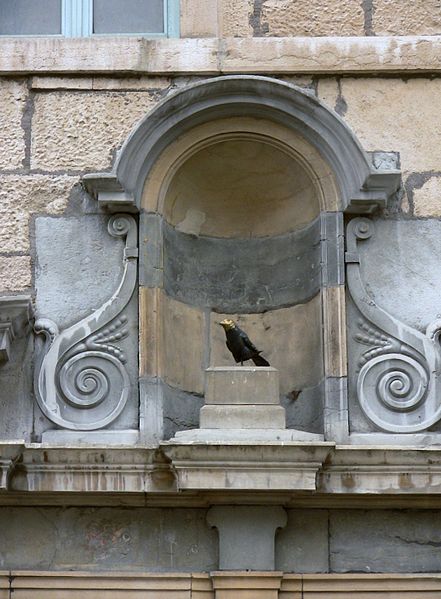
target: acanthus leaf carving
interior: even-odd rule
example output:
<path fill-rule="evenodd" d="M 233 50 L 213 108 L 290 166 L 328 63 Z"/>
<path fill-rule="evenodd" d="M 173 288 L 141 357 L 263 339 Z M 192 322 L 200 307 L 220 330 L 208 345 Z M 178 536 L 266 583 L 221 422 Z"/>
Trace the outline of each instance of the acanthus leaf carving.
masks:
<path fill-rule="evenodd" d="M 441 418 L 441 396 L 438 377 L 441 371 L 441 349 L 438 340 L 441 330 L 441 321 L 430 325 L 424 334 L 396 319 L 377 304 L 367 291 L 361 276 L 358 245 L 374 235 L 374 223 L 366 218 L 355 218 L 348 224 L 347 241 L 348 256 L 347 265 L 347 278 L 350 295 L 356 306 L 363 317 L 358 323 L 359 330 L 354 337 L 357 342 L 370 347 L 360 356 L 357 375 L 357 394 L 360 405 L 366 416 L 382 430 L 397 433 L 408 433 L 422 431 L 431 426 Z"/>
<path fill-rule="evenodd" d="M 130 379 L 125 365 L 126 357 L 117 344 L 129 334 L 127 317 L 122 313 L 133 295 L 137 276 L 137 226 L 133 217 L 125 214 L 116 214 L 109 219 L 108 230 L 111 235 L 126 237 L 124 256 L 124 273 L 118 288 L 109 300 L 91 314 L 61 332 L 54 322 L 46 318 L 37 320 L 34 330 L 41 340 L 35 371 L 35 391 L 38 404 L 44 414 L 53 422 L 63 428 L 86 431 L 105 427 L 117 418 L 126 404 L 130 389 Z"/>

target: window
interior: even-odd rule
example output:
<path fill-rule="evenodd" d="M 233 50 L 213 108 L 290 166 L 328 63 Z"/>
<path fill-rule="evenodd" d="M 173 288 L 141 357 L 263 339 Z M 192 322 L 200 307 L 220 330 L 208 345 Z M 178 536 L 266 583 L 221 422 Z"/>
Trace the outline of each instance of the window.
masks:
<path fill-rule="evenodd" d="M 179 33 L 179 0 L 0 0 L 0 35 L 18 36 L 25 35 L 62 35 L 68 37 L 79 37 L 101 35 L 145 35 L 151 37 L 177 37 Z"/>

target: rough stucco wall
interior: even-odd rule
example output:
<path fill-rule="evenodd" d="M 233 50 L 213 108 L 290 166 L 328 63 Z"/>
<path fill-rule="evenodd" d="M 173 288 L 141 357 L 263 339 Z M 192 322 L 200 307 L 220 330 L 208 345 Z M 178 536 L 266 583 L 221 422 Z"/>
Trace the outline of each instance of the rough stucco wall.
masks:
<path fill-rule="evenodd" d="M 260 24 L 261 32 L 269 36 L 319 36 L 364 35 L 364 15 L 361 0 L 343 0 L 339 2 L 332 0 L 264 0 L 261 7 Z"/>
<path fill-rule="evenodd" d="M 180 23 L 182 37 L 239 37 L 354 36 L 436 35 L 441 33 L 441 8 L 439 0 L 345 0 L 338 2 L 334 0 L 181 0 Z"/>
<path fill-rule="evenodd" d="M 373 0 L 373 28 L 376 35 L 436 35 L 441 33 L 441 5 L 439 0 Z"/>
<path fill-rule="evenodd" d="M 144 116 L 159 98 L 158 92 L 116 92 L 110 91 L 106 93 L 94 92 L 56 92 L 48 94 L 39 94 L 35 100 L 35 109 L 32 126 L 32 142 L 31 167 L 38 169 L 69 169 L 73 170 L 86 169 L 102 169 L 110 167 L 115 149 L 122 143 L 138 120 Z"/>

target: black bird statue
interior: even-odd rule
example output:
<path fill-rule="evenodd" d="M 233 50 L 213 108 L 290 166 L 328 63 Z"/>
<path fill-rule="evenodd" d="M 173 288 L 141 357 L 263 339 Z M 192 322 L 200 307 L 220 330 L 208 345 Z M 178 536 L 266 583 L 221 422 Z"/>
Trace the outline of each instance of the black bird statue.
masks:
<path fill-rule="evenodd" d="M 251 359 L 256 366 L 266 367 L 271 365 L 260 355 L 261 351 L 258 350 L 250 340 L 246 333 L 237 326 L 233 320 L 229 319 L 225 319 L 219 323 L 224 329 L 226 336 L 226 344 L 235 359 L 236 363 L 240 362 L 242 367 L 244 361 Z"/>

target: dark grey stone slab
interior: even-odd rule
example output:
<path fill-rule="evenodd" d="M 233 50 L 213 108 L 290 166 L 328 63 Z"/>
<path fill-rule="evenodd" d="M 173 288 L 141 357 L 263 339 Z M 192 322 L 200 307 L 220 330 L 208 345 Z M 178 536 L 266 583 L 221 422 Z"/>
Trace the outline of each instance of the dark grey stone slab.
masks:
<path fill-rule="evenodd" d="M 301 510 L 292 509 L 287 510 L 288 520 L 287 526 L 276 534 L 276 569 L 280 571 L 298 573 L 328 573 L 328 511 L 319 509 L 309 510 Z"/>
<path fill-rule="evenodd" d="M 343 214 L 340 212 L 322 212 L 321 217 L 322 260 L 323 270 L 323 274 L 322 278 L 324 286 L 329 287 L 343 285 L 345 280 L 344 257 L 344 231 Z"/>
<path fill-rule="evenodd" d="M 323 433 L 323 392 L 324 390 L 323 383 L 312 387 L 303 389 L 298 393 L 295 389 L 291 394 L 280 397 L 281 405 L 285 408 L 286 414 L 286 425 L 288 429 L 295 429 L 315 433 Z"/>
<path fill-rule="evenodd" d="M 179 232 L 164 222 L 164 287 L 167 293 L 180 301 L 204 308 L 208 307 L 220 312 L 258 312 L 274 308 L 307 302 L 320 290 L 321 271 L 320 240 L 320 220 L 316 219 L 312 224 L 300 230 L 279 236 L 247 239 L 234 239 L 198 237 Z"/>
<path fill-rule="evenodd" d="M 139 238 L 140 257 L 139 282 L 141 286 L 154 287 L 162 287 L 163 276 L 162 263 L 162 216 L 158 214 L 146 213 L 141 213 L 139 222 L 140 226 L 140 240 Z"/>
<path fill-rule="evenodd" d="M 4 569 L 36 569 L 102 571 L 147 571 L 156 572 L 179 571 L 184 572 L 217 570 L 218 557 L 216 532 L 205 523 L 206 509 L 103 508 L 0 508 L 0 566 Z"/>
<path fill-rule="evenodd" d="M 408 510 L 335 510 L 330 513 L 330 564 L 332 572 L 441 572 L 441 512 L 437 510 L 414 511 Z"/>
<path fill-rule="evenodd" d="M 169 439 L 178 431 L 194 429 L 199 427 L 199 416 L 200 410 L 204 404 L 204 398 L 172 387 L 162 382 L 163 406 L 164 430 L 164 439 Z"/>

